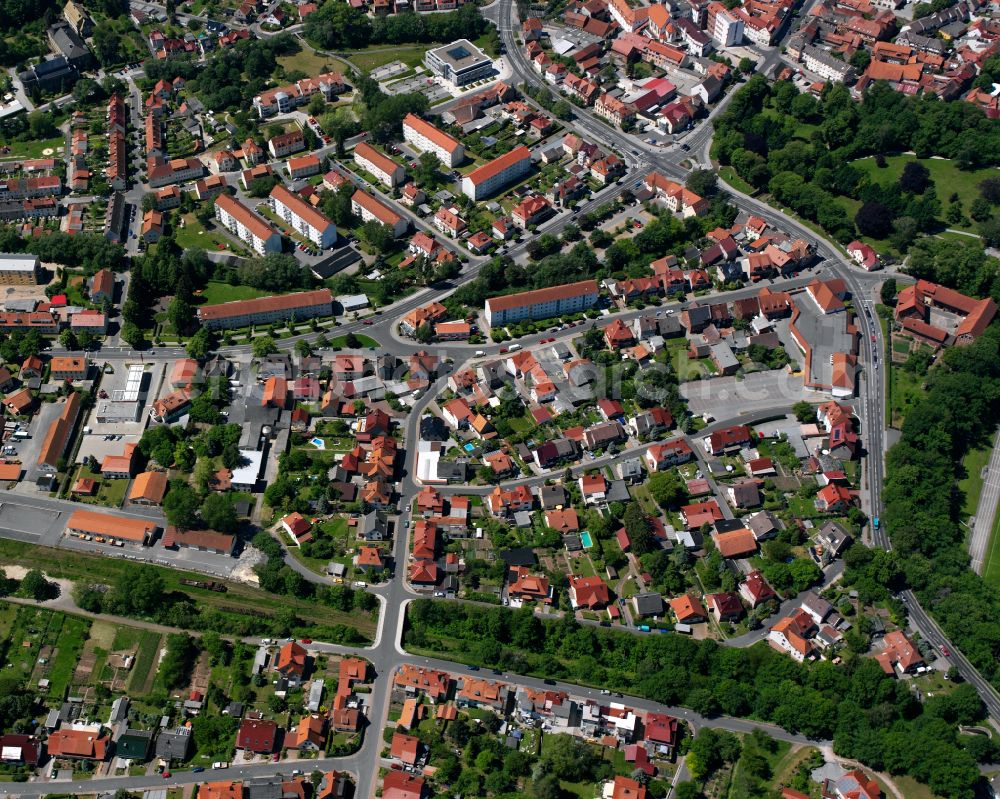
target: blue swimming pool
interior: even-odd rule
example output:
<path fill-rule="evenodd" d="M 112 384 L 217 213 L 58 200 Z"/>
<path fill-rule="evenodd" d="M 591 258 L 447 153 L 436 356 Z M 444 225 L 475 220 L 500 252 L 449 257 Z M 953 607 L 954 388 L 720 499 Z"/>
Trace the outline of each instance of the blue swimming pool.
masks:
<path fill-rule="evenodd" d="M 319 450 L 325 450 L 325 441 L 321 438 L 316 437 L 311 439 L 311 443 Z"/>
<path fill-rule="evenodd" d="M 580 533 L 580 537 L 582 544 L 585 549 L 593 548 L 593 541 L 590 533 L 586 531 Z"/>
<path fill-rule="evenodd" d="M 470 453 L 474 451 L 476 447 L 475 446 L 472 442 L 470 442 L 465 444 L 463 448 L 468 452 L 470 452 Z"/>

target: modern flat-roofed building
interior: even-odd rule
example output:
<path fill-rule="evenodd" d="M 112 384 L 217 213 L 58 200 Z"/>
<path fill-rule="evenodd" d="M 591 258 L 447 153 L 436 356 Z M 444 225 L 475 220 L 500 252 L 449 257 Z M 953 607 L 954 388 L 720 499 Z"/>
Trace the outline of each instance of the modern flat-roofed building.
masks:
<path fill-rule="evenodd" d="M 597 283 L 593 279 L 579 282 L 486 299 L 485 312 L 487 322 L 491 327 L 529 319 L 543 319 L 582 311 L 594 306 L 599 296 Z"/>
<path fill-rule="evenodd" d="M 491 58 L 467 39 L 460 39 L 450 44 L 428 50 L 425 56 L 425 64 L 432 72 L 455 86 L 460 87 L 491 76 L 494 72 L 493 62 Z"/>
<path fill-rule="evenodd" d="M 145 546 L 150 544 L 158 526 L 153 520 L 130 518 L 86 510 L 76 510 L 67 521 L 66 532 L 71 535 L 89 535 L 96 538 L 102 538 L 114 543 L 127 543 Z"/>
<path fill-rule="evenodd" d="M 364 222 L 373 221 L 392 227 L 394 236 L 398 237 L 405 234 L 409 226 L 407 220 L 383 202 L 359 188 L 352 197 L 352 212 L 360 217 Z"/>
<path fill-rule="evenodd" d="M 319 211 L 313 207 L 300 196 L 290 191 L 283 184 L 277 184 L 272 190 L 270 197 L 271 204 L 275 213 L 289 224 L 298 232 L 323 249 L 330 247 L 338 240 L 336 226 Z"/>
<path fill-rule="evenodd" d="M 215 212 L 216 217 L 225 228 L 251 246 L 258 254 L 263 255 L 269 252 L 281 252 L 281 237 L 268 223 L 236 199 L 226 194 L 221 194 L 216 199 Z"/>
<path fill-rule="evenodd" d="M 0 283 L 22 285 L 37 285 L 40 277 L 40 261 L 38 256 L 23 254 L 0 254 Z"/>
<path fill-rule="evenodd" d="M 314 317 L 332 315 L 333 296 L 329 289 L 319 289 L 314 291 L 272 296 L 198 307 L 198 318 L 202 325 L 210 329 L 245 327 L 252 324 L 264 324 L 275 321 L 284 321 L 295 317 L 298 321 Z"/>
<path fill-rule="evenodd" d="M 355 163 L 373 175 L 384 185 L 390 188 L 394 188 L 403 182 L 405 175 L 403 167 L 367 143 L 362 142 L 355 147 L 354 154 Z"/>
<path fill-rule="evenodd" d="M 455 167 L 465 159 L 465 153 L 463 144 L 426 121 L 412 114 L 408 114 L 403 121 L 404 140 L 420 152 L 431 152 L 445 165 L 449 167 Z"/>
<path fill-rule="evenodd" d="M 462 182 L 462 192 L 471 199 L 477 201 L 493 194 L 503 187 L 527 174 L 531 168 L 531 151 L 521 144 L 510 151 L 465 175 Z"/>

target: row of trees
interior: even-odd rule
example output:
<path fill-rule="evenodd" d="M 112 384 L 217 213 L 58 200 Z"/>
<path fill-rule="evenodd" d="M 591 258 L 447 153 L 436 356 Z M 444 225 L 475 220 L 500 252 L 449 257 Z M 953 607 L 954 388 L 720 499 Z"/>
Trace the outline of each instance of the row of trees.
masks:
<path fill-rule="evenodd" d="M 187 630 L 212 631 L 231 636 L 271 636 L 310 635 L 345 644 L 356 644 L 364 642 L 355 628 L 340 624 L 321 625 L 298 618 L 293 607 L 283 606 L 272 615 L 260 609 L 241 607 L 238 599 L 234 600 L 231 607 L 218 607 L 202 602 L 182 591 L 168 589 L 163 574 L 166 570 L 144 564 L 129 564 L 127 569 L 123 568 L 109 586 L 79 582 L 74 586 L 73 597 L 78 606 L 86 611 L 147 620 Z"/>
<path fill-rule="evenodd" d="M 460 651 L 469 663 L 548 678 L 560 678 L 635 694 L 668 705 L 684 705 L 704 715 L 720 714 L 757 718 L 815 738 L 832 738 L 838 755 L 859 759 L 874 769 L 909 774 L 929 785 L 936 794 L 953 799 L 971 799 L 979 774 L 974 757 L 956 731 L 956 723 L 971 723 L 982 716 L 982 704 L 970 686 L 960 686 L 948 696 L 936 696 L 920 705 L 904 684 L 886 676 L 876 661 L 846 652 L 840 666 L 827 662 L 801 665 L 763 645 L 741 650 L 675 635 L 639 636 L 580 625 L 570 614 L 559 620 L 541 620 L 528 607 L 517 611 L 419 600 L 408 606 L 406 644 L 417 651 Z"/>
<path fill-rule="evenodd" d="M 454 12 L 431 14 L 406 13 L 371 19 L 363 10 L 335 0 L 329 0 L 306 19 L 304 30 L 307 40 L 318 48 L 326 50 L 356 50 L 370 45 L 387 44 L 450 42 L 461 38 L 476 39 L 490 27 L 475 4 L 464 5 Z"/>
<path fill-rule="evenodd" d="M 101 234 L 87 234 L 71 235 L 59 232 L 55 232 L 44 236 L 25 239 L 19 236 L 14 226 L 1 226 L 0 231 L 0 251 L 7 252 L 31 253 L 37 255 L 41 261 L 74 267 L 80 267 L 91 273 L 101 268 L 108 268 L 115 272 L 125 270 L 125 252 L 122 245 L 110 242 Z"/>

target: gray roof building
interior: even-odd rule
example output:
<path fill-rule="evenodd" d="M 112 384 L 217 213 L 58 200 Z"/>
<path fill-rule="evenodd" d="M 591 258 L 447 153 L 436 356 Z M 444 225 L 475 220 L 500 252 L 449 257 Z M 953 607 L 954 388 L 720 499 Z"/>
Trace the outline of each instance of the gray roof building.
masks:
<path fill-rule="evenodd" d="M 175 760 L 183 760 L 187 758 L 191 745 L 191 729 L 184 727 L 179 727 L 171 731 L 164 731 L 157 737 L 155 751 L 157 757 L 166 761 Z"/>
<path fill-rule="evenodd" d="M 662 596 L 657 593 L 650 592 L 635 595 L 632 599 L 632 603 L 636 613 L 641 616 L 653 616 L 662 615 L 665 609 L 665 605 Z"/>

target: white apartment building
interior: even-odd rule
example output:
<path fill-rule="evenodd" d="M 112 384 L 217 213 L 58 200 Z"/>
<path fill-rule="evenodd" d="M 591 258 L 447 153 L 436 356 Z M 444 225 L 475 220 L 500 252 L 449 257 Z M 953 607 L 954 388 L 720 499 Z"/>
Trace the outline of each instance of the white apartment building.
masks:
<path fill-rule="evenodd" d="M 274 212 L 295 230 L 322 249 L 330 248 L 337 240 L 336 226 L 320 212 L 298 195 L 290 191 L 283 184 L 278 184 L 271 191 L 270 202 Z"/>
<path fill-rule="evenodd" d="M 354 151 L 354 160 L 356 164 L 376 177 L 382 184 L 391 189 L 402 183 L 405 177 L 405 173 L 403 167 L 387 156 L 377 150 L 369 144 L 362 142 L 357 145 Z"/>
<path fill-rule="evenodd" d="M 216 198 L 215 209 L 216 219 L 228 230 L 243 241 L 249 244 L 254 251 L 261 255 L 271 252 L 281 252 L 281 237 L 267 222 L 237 200 L 226 194 L 221 194 Z"/>
<path fill-rule="evenodd" d="M 472 171 L 462 179 L 462 192 L 475 201 L 488 197 L 503 187 L 527 174 L 531 168 L 531 151 L 522 144 L 503 155 Z"/>
<path fill-rule="evenodd" d="M 824 79 L 834 82 L 844 82 L 854 76 L 854 71 L 850 64 L 837 58 L 827 51 L 813 45 L 805 45 L 802 52 L 802 59 L 807 69 Z"/>
<path fill-rule="evenodd" d="M 406 233 L 409 225 L 406 219 L 394 211 L 387 205 L 371 195 L 359 189 L 352 195 L 352 212 L 360 217 L 364 222 L 373 221 L 389 226 L 393 231 L 394 236 L 398 238 Z"/>
<path fill-rule="evenodd" d="M 464 145 L 455 139 L 424 120 L 412 114 L 408 114 L 403 121 L 404 140 L 420 152 L 431 152 L 445 165 L 449 167 L 455 167 L 465 159 Z"/>
<path fill-rule="evenodd" d="M 723 47 L 733 46 L 742 42 L 744 33 L 744 21 L 723 7 L 715 8 L 713 3 L 714 14 L 711 14 L 709 31 L 712 38 L 718 46 Z"/>
<path fill-rule="evenodd" d="M 488 298 L 485 303 L 485 314 L 487 322 L 491 327 L 503 325 L 527 319 L 540 319 L 578 312 L 593 307 L 598 298 L 598 288 L 595 280 L 586 280 L 579 282 L 503 296 Z"/>

